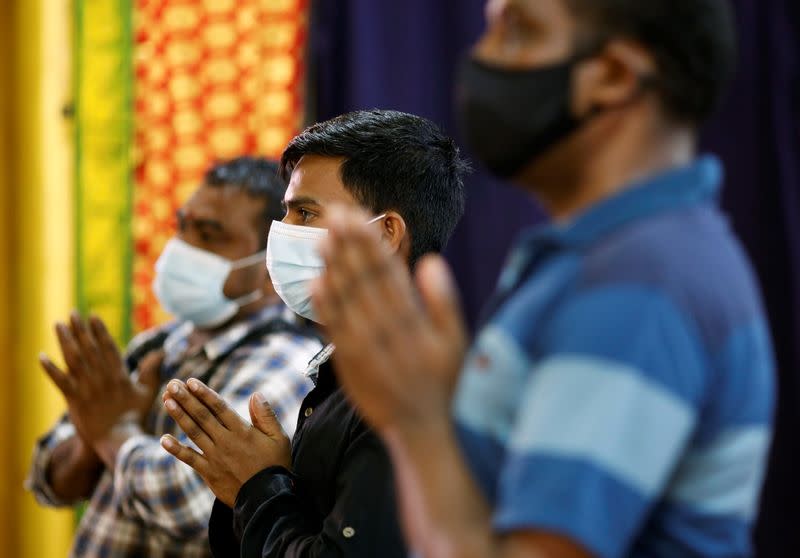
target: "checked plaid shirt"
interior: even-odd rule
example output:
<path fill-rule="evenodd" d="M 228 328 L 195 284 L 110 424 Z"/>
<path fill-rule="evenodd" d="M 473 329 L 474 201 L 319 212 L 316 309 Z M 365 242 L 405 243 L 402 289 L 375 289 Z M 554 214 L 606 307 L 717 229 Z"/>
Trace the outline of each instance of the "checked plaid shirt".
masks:
<path fill-rule="evenodd" d="M 164 451 L 159 444 L 160 435 L 170 433 L 185 443 L 191 443 L 163 409 L 159 393 L 143 426 L 147 434 L 130 439 L 119 450 L 115 472 L 104 471 L 92 495 L 78 528 L 70 556 L 86 557 L 210 557 L 207 532 L 214 496 L 193 470 Z M 249 418 L 248 399 L 257 390 L 265 395 L 289 435 L 293 435 L 301 402 L 312 386 L 302 373 L 308 362 L 322 345 L 315 339 L 288 331 L 272 333 L 244 342 L 221 360 L 209 383 L 210 387 L 220 393 L 241 416 Z M 243 321 L 233 323 L 192 353 L 188 353 L 188 337 L 192 330 L 191 323 L 175 323 L 165 326 L 169 332 L 164 343 L 165 359 L 162 368 L 162 391 L 171 378 L 185 379 L 201 376 L 220 355 L 224 355 L 254 329 L 276 318 L 295 324 L 296 316 L 279 303 Z M 36 445 L 27 486 L 42 504 L 52 506 L 68 506 L 76 503 L 58 500 L 47 483 L 46 470 L 54 448 L 76 434 L 66 415 Z M 129 354 L 165 329 L 161 328 L 148 331 L 136 337 L 128 347 Z"/>

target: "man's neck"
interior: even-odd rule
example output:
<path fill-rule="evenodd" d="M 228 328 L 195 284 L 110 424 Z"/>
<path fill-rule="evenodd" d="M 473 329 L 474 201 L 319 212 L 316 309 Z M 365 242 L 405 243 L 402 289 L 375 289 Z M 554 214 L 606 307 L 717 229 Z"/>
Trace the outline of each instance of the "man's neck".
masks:
<path fill-rule="evenodd" d="M 691 128 L 674 126 L 670 128 L 662 127 L 656 134 L 644 124 L 635 122 L 623 130 L 619 124 L 612 121 L 606 126 L 600 125 L 579 138 L 561 154 L 553 153 L 547 167 L 553 171 L 537 169 L 535 164 L 519 178 L 532 191 L 554 221 L 563 222 L 572 220 L 592 207 L 638 183 L 669 170 L 689 164 L 695 155 L 695 135 Z"/>

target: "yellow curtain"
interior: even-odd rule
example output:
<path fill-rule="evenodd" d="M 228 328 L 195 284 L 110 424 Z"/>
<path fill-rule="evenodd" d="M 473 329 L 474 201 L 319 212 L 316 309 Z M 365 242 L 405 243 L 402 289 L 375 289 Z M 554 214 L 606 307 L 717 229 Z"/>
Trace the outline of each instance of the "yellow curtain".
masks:
<path fill-rule="evenodd" d="M 66 555 L 74 517 L 71 511 L 53 511 L 38 507 L 31 496 L 23 492 L 22 484 L 35 438 L 49 426 L 64 408 L 61 399 L 38 368 L 36 355 L 43 350 L 55 354 L 52 323 L 66 315 L 73 304 L 73 274 L 70 128 L 62 113 L 70 95 L 70 0 L 6 0 L 0 25 L 3 58 L 0 82 L 2 115 L 0 119 L 0 258 L 3 264 L 0 273 L 0 349 L 6 358 L 0 400 L 3 428 L 0 438 L 0 556 L 19 558 L 48 558 Z"/>
<path fill-rule="evenodd" d="M 177 2 L 158 19 L 145 0 L 4 0 L 0 21 L 0 77 L 0 353 L 6 357 L 0 399 L 0 558 L 58 558 L 66 555 L 75 525 L 72 510 L 56 511 L 38 506 L 22 485 L 35 439 L 45 431 L 63 410 L 63 401 L 36 364 L 39 351 L 58 354 L 51 326 L 76 306 L 100 312 L 123 343 L 134 325 L 137 330 L 151 325 L 159 318 L 149 291 L 153 262 L 170 230 L 172 209 L 196 185 L 204 166 L 213 160 L 246 152 L 277 155 L 302 122 L 304 63 L 308 0 L 196 0 Z M 195 104 L 180 104 L 186 84 L 206 83 Z M 159 99 L 174 107 L 172 126 L 158 126 Z M 178 180 L 162 183 L 159 162 L 163 162 Z M 200 46 L 207 56 L 196 68 L 189 56 Z M 156 41 L 164 46 L 164 55 L 147 54 Z M 136 59 L 113 57 L 132 47 Z M 104 253 L 105 242 L 114 243 L 113 258 Z M 157 78 L 165 67 L 172 76 L 167 81 Z M 129 151 L 132 130 L 135 137 L 133 154 Z M 166 133 L 170 139 L 166 147 L 160 141 Z"/>

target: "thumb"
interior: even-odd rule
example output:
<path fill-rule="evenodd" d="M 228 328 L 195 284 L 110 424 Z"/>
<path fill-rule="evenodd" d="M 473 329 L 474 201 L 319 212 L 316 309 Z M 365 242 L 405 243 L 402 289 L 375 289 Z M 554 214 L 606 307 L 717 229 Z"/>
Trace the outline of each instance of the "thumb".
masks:
<path fill-rule="evenodd" d="M 427 255 L 418 263 L 416 273 L 416 282 L 428 315 L 437 331 L 449 341 L 457 345 L 460 351 L 465 349 L 467 338 L 457 290 L 451 273 L 443 258 L 437 255 Z"/>
<path fill-rule="evenodd" d="M 160 370 L 165 354 L 163 349 L 150 352 L 141 359 L 138 366 L 138 381 L 143 384 L 149 387 L 158 386 L 160 383 Z"/>
<path fill-rule="evenodd" d="M 249 408 L 250 416 L 252 424 L 262 432 L 270 436 L 275 436 L 282 432 L 282 428 L 274 411 L 261 392 L 256 392 L 250 397 Z"/>

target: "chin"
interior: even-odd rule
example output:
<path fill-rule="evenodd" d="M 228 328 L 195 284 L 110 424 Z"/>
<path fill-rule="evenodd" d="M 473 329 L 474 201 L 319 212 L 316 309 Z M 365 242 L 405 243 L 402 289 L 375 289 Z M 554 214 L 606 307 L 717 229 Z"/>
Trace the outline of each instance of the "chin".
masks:
<path fill-rule="evenodd" d="M 552 148 L 530 162 L 510 180 L 526 191 L 531 193 L 547 206 L 547 201 L 561 199 L 574 193 L 578 187 L 580 174 L 579 157 L 565 145 L 560 145 Z"/>

